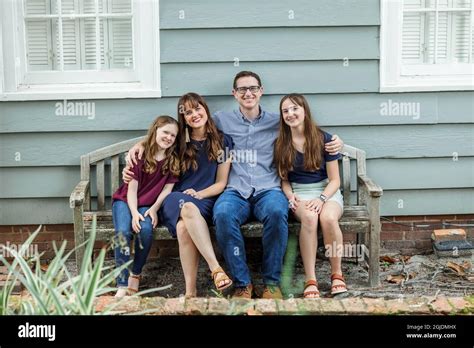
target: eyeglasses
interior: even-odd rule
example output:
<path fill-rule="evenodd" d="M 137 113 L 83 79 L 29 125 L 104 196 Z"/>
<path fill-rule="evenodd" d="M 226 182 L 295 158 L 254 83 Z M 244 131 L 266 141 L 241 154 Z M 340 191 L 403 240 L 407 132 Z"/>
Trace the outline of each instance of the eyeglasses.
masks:
<path fill-rule="evenodd" d="M 247 91 L 248 90 L 252 93 L 254 94 L 258 92 L 259 91 L 261 87 L 259 86 L 251 86 L 249 87 L 239 87 L 235 89 L 239 94 L 244 95 Z"/>

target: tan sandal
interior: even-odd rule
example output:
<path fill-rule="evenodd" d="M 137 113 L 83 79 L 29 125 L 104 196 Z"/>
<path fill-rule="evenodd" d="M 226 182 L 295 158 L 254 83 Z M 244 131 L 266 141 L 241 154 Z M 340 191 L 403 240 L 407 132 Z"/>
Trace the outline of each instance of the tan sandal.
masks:
<path fill-rule="evenodd" d="M 128 294 L 131 295 L 136 294 L 138 291 L 139 290 L 134 288 L 128 287 L 127 290 Z M 131 273 L 129 274 L 129 278 L 131 278 L 136 279 L 140 281 L 141 279 L 141 275 L 135 275 Z"/>
<path fill-rule="evenodd" d="M 217 290 L 221 291 L 229 287 L 233 284 L 232 280 L 231 280 L 221 267 L 219 267 L 212 271 L 211 276 L 213 279 L 215 286 Z M 219 283 L 223 282 L 228 281 L 230 281 L 219 287 Z"/>
<path fill-rule="evenodd" d="M 335 280 L 339 280 L 343 282 L 343 284 L 332 285 L 331 288 L 331 295 L 334 295 L 346 292 L 348 291 L 346 286 L 344 276 L 343 278 L 342 274 L 332 274 L 331 277 L 331 282 L 333 282 Z"/>
<path fill-rule="evenodd" d="M 311 280 L 306 281 L 303 293 L 303 297 L 306 298 L 318 298 L 320 297 L 320 293 L 318 289 L 318 284 L 316 280 L 311 279 Z M 310 286 L 315 286 L 316 288 L 316 290 L 314 290 L 306 291 L 306 289 Z"/>

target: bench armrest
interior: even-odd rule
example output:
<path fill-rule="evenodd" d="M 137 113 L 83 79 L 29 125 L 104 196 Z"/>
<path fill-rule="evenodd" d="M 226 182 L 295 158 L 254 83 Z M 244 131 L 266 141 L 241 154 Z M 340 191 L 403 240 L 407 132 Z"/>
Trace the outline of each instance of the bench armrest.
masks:
<path fill-rule="evenodd" d="M 83 205 L 87 193 L 88 193 L 90 182 L 88 181 L 80 181 L 76 186 L 72 192 L 70 196 L 70 208 L 75 208 L 75 207 Z"/>
<path fill-rule="evenodd" d="M 378 185 L 371 179 L 368 176 L 364 175 L 358 175 L 358 184 L 359 186 L 363 186 L 367 193 L 372 197 L 378 197 L 382 196 L 383 192 L 382 188 Z"/>

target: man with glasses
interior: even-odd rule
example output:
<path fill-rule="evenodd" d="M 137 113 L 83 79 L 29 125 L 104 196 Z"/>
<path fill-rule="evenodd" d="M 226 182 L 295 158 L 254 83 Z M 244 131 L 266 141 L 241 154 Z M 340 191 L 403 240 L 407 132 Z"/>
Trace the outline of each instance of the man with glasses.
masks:
<path fill-rule="evenodd" d="M 230 112 L 218 111 L 213 117 L 218 129 L 232 136 L 234 143 L 234 156 L 226 190 L 221 195 L 214 205 L 213 216 L 218 244 L 223 253 L 228 269 L 234 279 L 235 289 L 233 297 L 238 298 L 251 298 L 253 289 L 247 264 L 244 240 L 239 226 L 254 218 L 264 224 L 262 240 L 263 248 L 262 276 L 265 286 L 262 298 L 283 298 L 279 287 L 283 258 L 286 250 L 288 235 L 288 201 L 280 188 L 280 181 L 273 163 L 273 151 L 279 128 L 279 113 L 270 113 L 261 108 L 260 99 L 263 94 L 261 79 L 255 72 L 241 71 L 234 78 L 232 93 L 239 104 L 239 109 Z M 331 142 L 326 145 L 326 150 L 331 153 L 340 152 L 344 143 L 335 135 Z M 253 161 L 242 160 L 250 154 Z"/>

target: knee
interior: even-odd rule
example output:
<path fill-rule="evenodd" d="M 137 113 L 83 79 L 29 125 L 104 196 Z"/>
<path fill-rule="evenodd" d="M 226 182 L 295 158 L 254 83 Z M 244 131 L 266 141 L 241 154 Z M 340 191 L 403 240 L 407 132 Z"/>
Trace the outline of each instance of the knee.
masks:
<path fill-rule="evenodd" d="M 281 206 L 283 205 L 275 205 L 277 206 L 272 206 L 268 211 L 267 215 L 267 219 L 271 221 L 287 221 L 288 217 L 288 207 L 287 205 Z"/>
<path fill-rule="evenodd" d="M 185 223 L 179 222 L 178 223 L 176 227 L 176 231 L 178 240 L 179 243 L 183 243 L 185 244 L 191 242 L 192 240 L 184 224 Z"/>
<path fill-rule="evenodd" d="M 308 228 L 315 229 L 317 228 L 318 221 L 318 217 L 317 213 L 305 209 L 301 216 L 301 224 Z"/>
<path fill-rule="evenodd" d="M 338 215 L 332 212 L 324 212 L 322 213 L 321 213 L 319 218 L 322 226 L 337 226 L 338 224 Z"/>
<path fill-rule="evenodd" d="M 225 207 L 225 203 L 219 205 L 219 207 L 214 206 L 213 216 L 214 224 L 223 226 L 231 224 L 235 222 L 236 224 L 237 220 L 237 217 L 234 210 L 228 209 Z"/>
<path fill-rule="evenodd" d="M 153 227 L 151 221 L 145 221 L 141 223 L 141 225 L 140 234 L 142 238 L 151 239 L 153 234 Z"/>
<path fill-rule="evenodd" d="M 181 209 L 181 216 L 184 218 L 193 218 L 198 214 L 200 214 L 200 212 L 196 205 L 190 202 L 185 202 Z"/>

